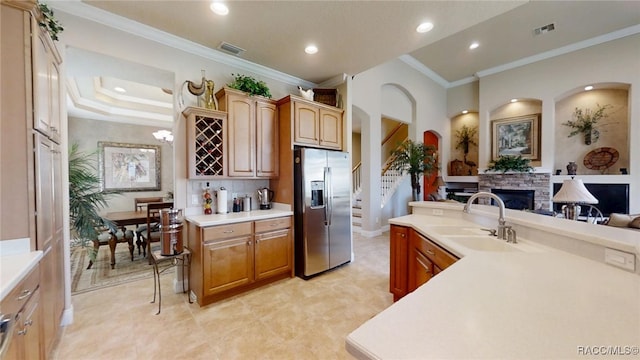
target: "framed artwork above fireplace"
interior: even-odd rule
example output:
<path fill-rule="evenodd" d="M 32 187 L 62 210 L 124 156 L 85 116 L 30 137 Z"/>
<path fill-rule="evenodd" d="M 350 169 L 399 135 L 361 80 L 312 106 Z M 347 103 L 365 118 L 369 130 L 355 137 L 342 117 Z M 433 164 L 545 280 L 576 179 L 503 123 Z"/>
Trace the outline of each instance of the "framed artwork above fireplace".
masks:
<path fill-rule="evenodd" d="M 540 160 L 540 125 L 541 113 L 501 119 L 492 120 L 492 161 L 497 160 L 501 156 L 517 156 L 534 161 Z"/>

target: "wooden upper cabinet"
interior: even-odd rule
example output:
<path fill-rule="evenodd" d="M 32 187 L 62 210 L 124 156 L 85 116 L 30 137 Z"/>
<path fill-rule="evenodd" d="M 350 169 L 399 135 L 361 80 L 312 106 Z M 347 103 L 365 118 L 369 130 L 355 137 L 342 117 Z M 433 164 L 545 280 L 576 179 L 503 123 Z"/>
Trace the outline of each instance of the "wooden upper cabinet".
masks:
<path fill-rule="evenodd" d="M 37 21 L 32 21 L 32 33 L 37 35 L 32 36 L 32 65 L 34 93 L 38 95 L 34 97 L 34 129 L 38 130 L 56 142 L 60 143 L 60 114 L 61 108 L 60 104 L 61 98 L 59 65 L 61 62 L 61 58 L 50 38 L 46 33 L 41 32 Z"/>
<path fill-rule="evenodd" d="M 188 179 L 212 179 L 221 178 L 226 176 L 226 160 L 227 145 L 225 135 L 227 131 L 227 114 L 223 112 L 194 107 L 187 107 L 183 112 L 187 122 L 187 141 Z"/>
<path fill-rule="evenodd" d="M 256 102 L 256 114 L 257 154 L 256 177 L 267 177 L 274 178 L 279 176 L 279 134 L 277 108 L 275 104 L 271 102 L 259 101 Z"/>
<path fill-rule="evenodd" d="M 323 104 L 303 99 L 296 96 L 290 95 L 280 100 L 278 104 L 285 104 L 289 102 L 293 103 L 291 116 L 293 124 L 293 143 L 297 145 L 310 146 L 329 149 L 341 150 L 343 139 L 343 110 Z"/>
<path fill-rule="evenodd" d="M 252 97 L 243 92 L 227 88 L 223 88 L 216 93 L 219 103 L 220 110 L 228 113 L 228 134 L 227 138 L 228 148 L 228 177 L 259 178 L 265 177 L 269 178 L 278 176 L 278 142 L 277 109 L 274 101 L 261 97 Z"/>
<path fill-rule="evenodd" d="M 319 126 L 320 138 L 319 143 L 321 147 L 338 149 L 342 149 L 342 113 L 336 111 L 320 108 L 320 121 Z"/>

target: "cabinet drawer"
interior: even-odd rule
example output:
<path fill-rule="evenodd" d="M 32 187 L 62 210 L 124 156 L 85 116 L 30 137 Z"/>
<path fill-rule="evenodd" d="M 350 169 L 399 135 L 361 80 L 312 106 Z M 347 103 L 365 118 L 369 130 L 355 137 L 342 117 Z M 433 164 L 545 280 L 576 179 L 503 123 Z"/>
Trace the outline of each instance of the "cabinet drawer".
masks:
<path fill-rule="evenodd" d="M 290 228 L 291 226 L 291 217 L 282 217 L 280 218 L 272 219 L 255 221 L 255 233 L 259 233 L 267 231 Z"/>
<path fill-rule="evenodd" d="M 442 270 L 446 269 L 448 267 L 457 261 L 458 259 L 428 239 L 421 235 L 415 232 L 416 236 L 413 246 L 418 249 L 438 267 Z"/>
<path fill-rule="evenodd" d="M 2 300 L 2 313 L 15 315 L 24 305 L 32 294 L 35 293 L 37 287 L 38 287 L 40 278 L 39 276 L 40 272 L 37 264 L 22 281 L 18 283 L 16 287 Z"/>
<path fill-rule="evenodd" d="M 208 241 L 228 238 L 252 234 L 252 222 L 243 222 L 239 223 L 224 225 L 214 226 L 203 228 L 203 237 L 204 241 Z"/>

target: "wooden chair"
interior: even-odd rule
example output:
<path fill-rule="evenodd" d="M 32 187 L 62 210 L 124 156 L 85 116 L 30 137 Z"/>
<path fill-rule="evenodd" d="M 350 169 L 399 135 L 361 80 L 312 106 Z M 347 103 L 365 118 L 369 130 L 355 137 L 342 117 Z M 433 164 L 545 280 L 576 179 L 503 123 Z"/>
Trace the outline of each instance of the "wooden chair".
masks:
<path fill-rule="evenodd" d="M 146 256 L 151 253 L 151 243 L 160 241 L 161 232 L 160 231 L 160 209 L 169 209 L 173 207 L 173 202 L 156 202 L 156 203 L 147 203 L 147 214 L 146 229 L 140 232 L 141 240 L 142 238 L 143 255 Z"/>
<path fill-rule="evenodd" d="M 164 201 L 163 197 L 142 197 L 140 198 L 134 198 L 134 211 L 146 211 L 147 205 L 150 203 L 160 203 Z M 138 254 L 141 254 L 142 245 L 141 232 L 145 230 L 147 226 L 140 224 L 136 224 L 136 231 L 135 229 L 136 236 L 136 243 L 138 250 Z"/>

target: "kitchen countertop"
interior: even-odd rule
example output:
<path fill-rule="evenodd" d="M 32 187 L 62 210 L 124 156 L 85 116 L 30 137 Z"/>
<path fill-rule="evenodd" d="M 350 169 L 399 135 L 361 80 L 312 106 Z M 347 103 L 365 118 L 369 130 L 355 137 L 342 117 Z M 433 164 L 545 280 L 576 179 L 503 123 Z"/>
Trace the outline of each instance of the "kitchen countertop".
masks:
<path fill-rule="evenodd" d="M 475 251 L 462 247 L 436 231 L 437 226 L 476 227 L 480 226 L 460 219 L 420 215 L 410 215 L 390 220 L 390 223 L 412 227 L 460 257 L 459 261 L 349 334 L 346 340 L 346 349 L 356 357 L 362 359 L 505 358 L 509 359 L 552 358 L 583 358 L 613 351 L 637 357 L 640 349 L 640 276 L 562 251 L 545 247 L 525 239 L 519 239 L 519 244 L 506 246 L 521 246 L 520 251 Z"/>
<path fill-rule="evenodd" d="M 220 225 L 243 222 L 268 219 L 286 216 L 292 216 L 293 212 L 289 210 L 277 208 L 266 210 L 254 210 L 247 212 L 239 212 L 235 213 L 231 212 L 226 214 L 194 215 L 185 217 L 186 220 L 198 226 L 202 227 Z"/>
<path fill-rule="evenodd" d="M 0 301 L 4 299 L 7 294 L 28 274 L 43 256 L 43 251 L 34 251 L 30 252 L 0 256 Z"/>

